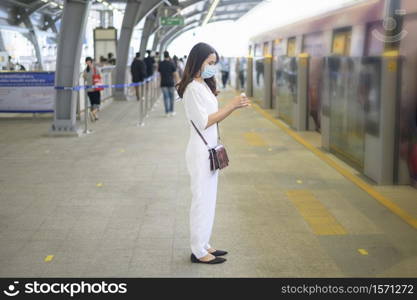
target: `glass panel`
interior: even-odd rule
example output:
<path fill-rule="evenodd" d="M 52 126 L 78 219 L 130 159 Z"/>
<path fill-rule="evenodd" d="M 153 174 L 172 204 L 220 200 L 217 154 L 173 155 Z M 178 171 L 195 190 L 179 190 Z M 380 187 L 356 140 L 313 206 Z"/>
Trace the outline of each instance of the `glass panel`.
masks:
<path fill-rule="evenodd" d="M 253 70 L 254 73 L 253 92 L 255 98 L 260 101 L 263 99 L 264 95 L 264 58 L 262 57 L 255 57 L 253 61 L 254 65 Z"/>
<path fill-rule="evenodd" d="M 326 57 L 325 90 L 329 99 L 330 108 L 323 108 L 328 112 L 330 119 L 330 150 L 342 159 L 348 162 L 359 170 L 363 170 L 364 158 L 364 140 L 365 132 L 372 135 L 378 135 L 379 121 L 379 109 L 380 99 L 379 95 L 380 85 L 380 66 L 381 62 L 379 58 Z"/>
<path fill-rule="evenodd" d="M 237 58 L 237 63 L 238 67 L 237 67 L 239 71 L 237 75 L 238 77 L 239 83 L 239 87 L 242 92 L 244 92 L 245 86 L 246 77 L 247 67 L 247 58 L 243 57 L 239 57 L 241 58 Z"/>
<path fill-rule="evenodd" d="M 287 124 L 292 125 L 293 121 L 293 103 L 297 103 L 297 59 L 294 57 L 284 56 L 280 56 L 277 60 L 275 71 L 275 75 L 276 95 L 277 93 L 276 100 L 278 112 L 278 117 L 283 119 Z"/>
<path fill-rule="evenodd" d="M 323 67 L 324 59 L 321 57 L 316 57 L 312 56 L 310 59 L 309 71 L 308 86 L 308 101 L 309 115 L 312 119 L 314 123 L 314 127 L 308 129 L 313 129 L 320 132 L 321 128 L 321 113 L 320 115 L 321 107 L 321 91 L 323 72 Z"/>

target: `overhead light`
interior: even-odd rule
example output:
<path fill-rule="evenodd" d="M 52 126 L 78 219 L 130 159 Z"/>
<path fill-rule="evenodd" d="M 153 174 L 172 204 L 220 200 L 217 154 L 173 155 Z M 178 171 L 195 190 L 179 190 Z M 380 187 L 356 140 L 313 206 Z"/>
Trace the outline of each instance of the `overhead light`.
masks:
<path fill-rule="evenodd" d="M 61 9 L 64 9 L 64 6 L 63 5 L 59 5 L 60 10 Z"/>
<path fill-rule="evenodd" d="M 102 3 L 106 6 L 107 6 L 111 5 L 107 2 L 104 2 Z"/>
<path fill-rule="evenodd" d="M 50 2 L 51 5 L 55 7 L 59 6 L 58 5 L 58 4 L 54 2 Z"/>
<path fill-rule="evenodd" d="M 104 1 L 102 0 L 96 0 L 97 2 L 102 3 Z"/>
<path fill-rule="evenodd" d="M 47 0 L 41 0 L 42 2 L 47 3 L 49 1 Z"/>
<path fill-rule="evenodd" d="M 214 0 L 211 5 L 209 11 L 206 16 L 202 24 L 202 26 L 204 26 L 208 23 L 212 16 L 220 0 Z"/>

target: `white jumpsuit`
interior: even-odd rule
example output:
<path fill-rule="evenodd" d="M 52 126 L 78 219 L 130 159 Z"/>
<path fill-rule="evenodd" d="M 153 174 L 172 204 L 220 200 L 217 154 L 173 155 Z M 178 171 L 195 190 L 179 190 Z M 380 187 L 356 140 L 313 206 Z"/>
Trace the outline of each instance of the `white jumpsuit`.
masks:
<path fill-rule="evenodd" d="M 210 171 L 209 153 L 207 147 L 190 122 L 192 120 L 206 140 L 210 147 L 216 146 L 218 136 L 216 123 L 205 130 L 209 115 L 218 111 L 218 104 L 217 99 L 213 94 L 205 82 L 201 83 L 195 80 L 187 85 L 187 87 L 183 95 L 184 104 L 187 120 L 190 126 L 190 136 L 185 156 L 187 167 L 190 177 L 192 197 L 190 213 L 190 226 L 191 248 L 192 253 L 198 258 L 205 257 L 208 253 L 207 249 L 212 248 L 209 244 L 214 218 L 217 193 L 218 171 Z"/>

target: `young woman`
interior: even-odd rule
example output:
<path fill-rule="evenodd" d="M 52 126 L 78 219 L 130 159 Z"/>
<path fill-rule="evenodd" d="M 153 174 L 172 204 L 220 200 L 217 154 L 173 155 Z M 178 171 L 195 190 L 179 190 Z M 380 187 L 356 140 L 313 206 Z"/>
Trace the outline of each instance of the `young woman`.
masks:
<path fill-rule="evenodd" d="M 91 109 L 90 114 L 91 121 L 95 121 L 98 120 L 98 111 L 100 107 L 101 100 L 101 96 L 100 91 L 97 91 L 93 88 L 89 88 L 87 91 L 88 96 L 90 100 Z M 84 71 L 83 75 L 85 82 L 85 84 L 89 86 L 93 85 L 93 75 L 95 74 L 99 74 L 98 70 L 93 63 L 93 59 L 91 57 L 87 57 L 85 61 L 86 65 L 87 65 L 85 70 Z"/>
<path fill-rule="evenodd" d="M 177 85 L 178 94 L 184 101 L 185 110 L 191 132 L 185 156 L 188 171 L 190 175 L 192 196 L 190 215 L 191 253 L 191 261 L 195 263 L 206 263 L 211 264 L 222 263 L 227 260 L 221 257 L 228 252 L 212 248 L 209 243 L 214 220 L 218 178 L 218 170 L 210 172 L 209 161 L 209 153 L 206 146 L 191 123 L 192 121 L 204 137 L 211 148 L 218 143 L 217 123 L 225 119 L 236 109 L 246 107 L 250 105 L 248 98 L 244 96 L 235 97 L 232 101 L 222 108 L 218 108 L 216 83 L 214 77 L 216 70 L 215 64 L 220 60 L 217 53 L 209 44 L 199 43 L 194 46 L 189 54 L 181 81 Z"/>

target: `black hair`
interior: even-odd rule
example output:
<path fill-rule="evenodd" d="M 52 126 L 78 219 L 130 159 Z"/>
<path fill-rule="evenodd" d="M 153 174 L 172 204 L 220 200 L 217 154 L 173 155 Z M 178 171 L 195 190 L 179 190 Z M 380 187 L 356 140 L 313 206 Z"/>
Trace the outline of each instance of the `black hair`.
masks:
<path fill-rule="evenodd" d="M 140 52 L 137 52 L 135 57 L 138 58 L 140 58 Z"/>
<path fill-rule="evenodd" d="M 87 64 L 87 60 L 88 61 L 94 62 L 93 61 L 92 57 L 86 57 L 85 61 Z M 88 64 L 86 70 L 88 72 L 90 72 L 90 67 Z"/>
<path fill-rule="evenodd" d="M 169 58 L 169 52 L 168 51 L 164 51 L 163 56 L 164 54 L 164 58 Z"/>

